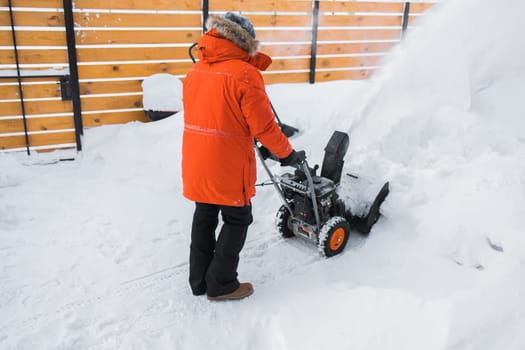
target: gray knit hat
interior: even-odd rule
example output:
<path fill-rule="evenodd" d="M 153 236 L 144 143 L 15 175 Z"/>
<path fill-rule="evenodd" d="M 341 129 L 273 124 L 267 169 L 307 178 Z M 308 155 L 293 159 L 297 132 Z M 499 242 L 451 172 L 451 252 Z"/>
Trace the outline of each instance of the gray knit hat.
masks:
<path fill-rule="evenodd" d="M 224 18 L 238 25 L 247 32 L 248 32 L 251 37 L 255 39 L 255 30 L 253 25 L 249 19 L 236 13 L 232 12 L 227 12 L 224 16 Z"/>

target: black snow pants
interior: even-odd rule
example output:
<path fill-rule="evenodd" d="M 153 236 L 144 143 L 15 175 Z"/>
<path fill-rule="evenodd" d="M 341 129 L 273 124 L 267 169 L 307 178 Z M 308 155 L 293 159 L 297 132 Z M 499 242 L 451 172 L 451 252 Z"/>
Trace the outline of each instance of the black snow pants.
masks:
<path fill-rule="evenodd" d="M 248 228 L 253 220 L 251 206 L 238 207 L 201 203 L 197 202 L 193 218 L 190 251 L 190 270 L 189 283 L 194 295 L 206 294 L 213 297 L 230 293 L 236 290 L 240 286 L 237 277 L 237 269 L 239 261 L 239 255 L 244 245 Z M 223 225 L 216 240 L 215 233 L 219 221 L 218 216 L 220 211 L 222 215 Z"/>

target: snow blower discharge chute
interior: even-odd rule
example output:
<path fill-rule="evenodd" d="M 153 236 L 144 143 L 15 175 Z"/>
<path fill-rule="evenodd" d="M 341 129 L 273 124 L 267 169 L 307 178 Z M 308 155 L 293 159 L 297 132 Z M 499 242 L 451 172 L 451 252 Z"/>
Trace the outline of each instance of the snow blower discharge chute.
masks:
<path fill-rule="evenodd" d="M 278 210 L 276 220 L 277 229 L 283 238 L 298 236 L 318 245 L 320 251 L 324 256 L 329 257 L 339 254 L 344 250 L 351 230 L 365 234 L 369 233 L 372 227 L 377 221 L 380 215 L 379 209 L 389 192 L 389 182 L 385 183 L 370 206 L 368 212 L 365 216 L 357 216 L 352 214 L 351 210 L 339 196 L 337 190 L 341 179 L 345 155 L 349 145 L 349 135 L 336 130 L 332 135 L 326 147 L 320 175 L 317 175 L 318 165 L 310 168 L 302 150 L 303 162 L 297 166 L 294 173 L 285 173 L 281 175 L 274 175 L 270 170 L 261 151 L 256 143 L 256 151 L 263 165 L 280 197 L 283 204 Z M 271 159 L 279 161 L 274 155 L 270 155 Z"/>

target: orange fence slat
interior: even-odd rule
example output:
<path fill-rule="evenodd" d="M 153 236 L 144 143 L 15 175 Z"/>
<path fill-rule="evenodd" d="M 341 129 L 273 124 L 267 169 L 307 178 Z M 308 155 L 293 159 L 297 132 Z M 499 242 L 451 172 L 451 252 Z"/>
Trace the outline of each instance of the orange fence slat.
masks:
<path fill-rule="evenodd" d="M 53 130 L 74 129 L 74 122 L 72 116 L 56 116 L 53 117 L 26 118 L 27 129 L 29 132 L 40 131 Z M 2 133 L 7 133 L 24 132 L 24 127 L 23 120 L 20 118 L 16 119 L 0 119 L 0 129 Z"/>
<path fill-rule="evenodd" d="M 382 40 L 390 40 L 399 39 L 401 32 L 400 30 L 385 30 L 379 29 L 357 30 L 324 30 L 320 29 L 318 33 L 318 38 L 319 42 L 326 41 L 359 41 Z"/>
<path fill-rule="evenodd" d="M 71 112 L 72 108 L 71 101 L 53 100 L 48 100 L 38 101 L 31 100 L 33 101 L 24 101 L 24 107 L 26 115 L 43 114 L 60 113 L 64 113 Z M 0 102 L 0 116 L 17 116 L 22 115 L 21 105 L 19 101 L 15 101 L 11 102 Z"/>
<path fill-rule="evenodd" d="M 274 59 L 272 63 L 268 69 L 268 71 L 281 71 L 292 70 L 309 69 L 310 62 L 310 58 L 285 58 L 281 59 Z"/>
<path fill-rule="evenodd" d="M 55 11 L 51 12 L 45 12 L 13 11 L 13 18 L 15 25 L 19 26 L 50 27 L 64 27 L 64 17 L 63 13 Z M 10 19 L 9 12 L 6 10 L 0 10 L 0 23 L 10 24 Z M 16 0 L 14 3 L 16 4 Z"/>
<path fill-rule="evenodd" d="M 137 79 L 138 80 L 111 81 L 96 81 L 80 82 L 80 94 L 83 95 L 106 94 L 116 93 L 137 92 L 142 92 L 142 81 Z"/>
<path fill-rule="evenodd" d="M 288 73 L 283 73 L 273 74 L 267 73 L 263 73 L 263 78 L 266 84 L 289 83 L 304 83 L 308 82 L 309 76 L 309 72 L 292 72 Z"/>
<path fill-rule="evenodd" d="M 75 9 L 114 9 L 127 10 L 125 9 L 134 10 L 166 10 L 189 11 L 201 11 L 201 0 L 125 0 L 127 1 L 119 0 L 106 0 L 102 1 L 84 0 L 75 0 Z"/>
<path fill-rule="evenodd" d="M 402 2 L 366 2 L 344 1 L 320 1 L 319 12 L 359 12 L 392 13 L 403 13 L 404 3 Z"/>
<path fill-rule="evenodd" d="M 319 27 L 328 26 L 376 26 L 380 27 L 391 26 L 402 26 L 402 16 L 344 16 L 336 15 L 338 16 L 328 15 L 319 15 Z"/>
<path fill-rule="evenodd" d="M 137 13 L 105 13 L 85 12 L 75 13 L 75 22 L 76 26 L 85 27 L 201 27 L 201 15 L 197 13 L 186 13 L 182 14 L 178 13 L 169 14 Z"/>
<path fill-rule="evenodd" d="M 47 84 L 29 85 L 23 83 L 23 90 L 24 98 L 28 99 L 35 98 L 52 98 L 61 96 L 60 87 L 58 83 L 51 82 Z M 20 97 L 18 85 L 0 85 L 0 100 L 13 99 L 17 99 Z"/>
<path fill-rule="evenodd" d="M 142 108 L 142 95 L 125 95 L 121 96 L 106 96 L 98 97 L 82 98 L 82 110 L 85 112 L 89 111 L 93 111 L 116 110 L 121 109 Z"/>
<path fill-rule="evenodd" d="M 111 112 L 105 112 L 84 114 L 83 119 L 83 123 L 84 127 L 92 127 L 104 125 L 109 124 L 122 124 L 135 121 L 139 121 L 144 122 L 148 121 L 144 111 L 129 111 L 123 112 L 113 111 Z"/>
<path fill-rule="evenodd" d="M 276 14 L 250 14 L 249 18 L 257 31 L 257 27 L 298 27 L 310 27 L 312 23 L 312 18 L 311 14 L 298 15 Z"/>
<path fill-rule="evenodd" d="M 359 70 L 350 70 L 328 71 L 319 71 L 315 74 L 317 83 L 318 82 L 330 81 L 337 80 L 361 80 L 369 78 L 373 71 L 368 69 L 363 69 Z"/>
<path fill-rule="evenodd" d="M 318 45 L 317 50 L 317 55 L 326 55 L 345 54 L 368 53 L 374 53 L 387 52 L 398 43 L 380 43 L 372 42 L 368 43 L 364 43 L 334 44 L 327 44 L 323 43 Z"/>
<path fill-rule="evenodd" d="M 177 75 L 186 74 L 192 65 L 191 61 L 186 62 L 151 63 L 121 64 L 94 65 L 80 66 L 79 69 L 79 79 L 114 78 L 146 77 L 158 73 L 167 73 Z"/>
<path fill-rule="evenodd" d="M 264 11 L 269 11 L 273 12 L 277 11 L 286 12 L 309 12 L 312 8 L 312 1 L 290 0 L 209 0 L 209 7 L 210 11 L 241 11 L 245 12 Z"/>
<path fill-rule="evenodd" d="M 264 43 L 277 42 L 296 42 L 300 41 L 305 42 L 309 42 L 311 39 L 311 30 L 288 30 L 275 32 L 274 30 L 258 30 L 256 35 L 258 40 Z"/>
<path fill-rule="evenodd" d="M 36 49 L 29 50 L 18 50 L 18 56 L 20 64 L 32 64 L 36 63 L 41 64 L 67 64 L 68 60 L 67 53 L 66 49 L 45 49 L 40 50 Z M 15 59 L 14 50 L 0 50 L 0 62 L 3 64 L 13 64 L 16 62 Z"/>
<path fill-rule="evenodd" d="M 317 59 L 317 68 L 334 68 L 367 67 L 376 66 L 381 60 L 383 56 L 353 56 L 351 57 L 323 57 Z"/>
<path fill-rule="evenodd" d="M 36 31 L 28 30 L 25 29 L 16 31 L 17 46 L 66 46 L 65 37 L 65 31 L 48 31 L 42 30 Z M 0 31 L 0 46 L 13 46 L 12 35 L 10 31 Z"/>
<path fill-rule="evenodd" d="M 189 59 L 188 51 L 190 46 L 188 43 L 187 47 L 143 47 L 137 48 L 127 47 L 123 48 L 119 47 L 99 48 L 78 48 L 77 51 L 78 60 L 84 63 L 89 62 L 118 61 L 165 60 L 172 59 Z"/>
<path fill-rule="evenodd" d="M 77 36 L 76 40 L 78 45 L 88 45 L 131 44 L 162 44 L 185 43 L 192 43 L 196 41 L 201 37 L 201 30 L 131 30 L 127 31 L 117 30 L 82 30 L 77 32 Z"/>
<path fill-rule="evenodd" d="M 75 143 L 75 133 L 72 131 L 68 131 L 66 132 L 53 132 L 34 134 L 29 134 L 29 145 L 33 147 L 64 144 L 71 143 Z M 0 137 L 0 149 L 22 148 L 26 146 L 24 134 L 17 136 L 12 136 Z"/>
<path fill-rule="evenodd" d="M 36 0 L 38 1 L 32 0 L 13 0 L 12 3 L 13 7 L 19 7 L 42 8 L 62 8 L 63 4 L 62 0 Z M 8 0 L 0 0 L 0 7 L 8 7 Z"/>

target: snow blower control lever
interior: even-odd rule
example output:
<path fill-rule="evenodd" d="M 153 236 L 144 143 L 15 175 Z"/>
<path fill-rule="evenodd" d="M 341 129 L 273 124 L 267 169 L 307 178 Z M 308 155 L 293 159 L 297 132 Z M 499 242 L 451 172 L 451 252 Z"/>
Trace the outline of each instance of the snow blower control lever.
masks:
<path fill-rule="evenodd" d="M 327 257 L 333 256 L 343 251 L 347 242 L 351 230 L 357 230 L 363 233 L 368 233 L 379 217 L 379 207 L 385 199 L 388 193 L 388 181 L 383 187 L 370 207 L 368 214 L 364 217 L 353 216 L 349 206 L 339 197 L 337 190 L 340 183 L 344 160 L 349 144 L 349 135 L 336 130 L 332 135 L 325 149 L 325 153 L 320 176 L 317 175 L 318 166 L 310 167 L 306 159 L 304 151 L 297 152 L 301 160 L 296 163 L 294 173 L 285 173 L 281 175 L 274 175 L 266 163 L 266 159 L 280 160 L 263 146 L 256 144 L 256 151 L 266 171 L 283 204 L 277 212 L 276 225 L 281 236 L 287 238 L 297 236 L 304 238 L 318 245 L 320 252 Z"/>

